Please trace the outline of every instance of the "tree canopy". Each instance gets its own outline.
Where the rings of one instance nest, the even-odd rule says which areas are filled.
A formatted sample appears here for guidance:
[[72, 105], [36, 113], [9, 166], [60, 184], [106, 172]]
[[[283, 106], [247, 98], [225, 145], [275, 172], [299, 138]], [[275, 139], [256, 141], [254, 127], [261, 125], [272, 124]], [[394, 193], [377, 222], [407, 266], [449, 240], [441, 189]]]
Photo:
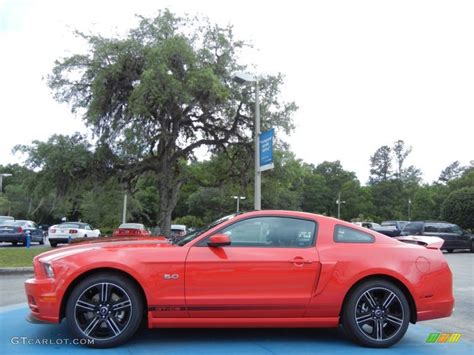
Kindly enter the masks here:
[[[56, 99], [70, 104], [73, 111], [81, 113], [84, 120], [99, 139], [100, 144], [105, 145], [114, 156], [114, 168], [128, 176], [129, 180], [148, 172], [156, 173], [160, 200], [158, 216], [159, 223], [165, 231], [169, 231], [172, 212], [176, 206], [179, 191], [184, 181], [182, 162], [195, 158], [196, 149], [204, 146], [214, 152], [222, 152], [231, 145], [244, 145], [249, 143], [253, 126], [254, 95], [252, 90], [244, 89], [232, 80], [235, 72], [247, 69], [238, 59], [239, 50], [248, 45], [234, 37], [232, 27], [221, 27], [206, 20], [177, 16], [165, 9], [155, 18], [140, 17], [140, 24], [123, 37], [105, 38], [99, 35], [78, 33], [90, 45], [87, 53], [73, 55], [58, 61], [49, 80], [50, 87], [54, 90]], [[295, 103], [283, 103], [279, 97], [282, 75], [266, 77], [260, 84], [262, 127], [276, 127], [287, 133], [293, 128], [291, 117], [296, 108]]]

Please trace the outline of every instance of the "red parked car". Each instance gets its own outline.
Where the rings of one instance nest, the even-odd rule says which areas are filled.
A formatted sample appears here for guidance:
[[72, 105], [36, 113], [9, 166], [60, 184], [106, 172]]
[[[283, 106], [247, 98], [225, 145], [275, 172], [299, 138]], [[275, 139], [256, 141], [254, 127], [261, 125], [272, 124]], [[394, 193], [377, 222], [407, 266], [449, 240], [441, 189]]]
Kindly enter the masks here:
[[135, 223], [122, 223], [118, 228], [114, 230], [112, 236], [115, 237], [119, 237], [140, 236], [144, 237], [149, 236], [151, 235], [149, 231], [147, 230], [143, 224]]
[[82, 244], [44, 253], [34, 258], [35, 277], [25, 282], [31, 321], [59, 323], [64, 316], [75, 337], [92, 340], [94, 347], [110, 347], [123, 343], [133, 336], [146, 314], [149, 328], [178, 327], [337, 327], [341, 323], [351, 338], [368, 347], [388, 347], [399, 341], [405, 333], [409, 323], [450, 316], [454, 306], [451, 272], [440, 248], [443, 242], [440, 238], [404, 237], [398, 240], [337, 219], [308, 213], [285, 211], [256, 211], [221, 219], [201, 230], [188, 235], [177, 243], [149, 238], [139, 238], [100, 243]]

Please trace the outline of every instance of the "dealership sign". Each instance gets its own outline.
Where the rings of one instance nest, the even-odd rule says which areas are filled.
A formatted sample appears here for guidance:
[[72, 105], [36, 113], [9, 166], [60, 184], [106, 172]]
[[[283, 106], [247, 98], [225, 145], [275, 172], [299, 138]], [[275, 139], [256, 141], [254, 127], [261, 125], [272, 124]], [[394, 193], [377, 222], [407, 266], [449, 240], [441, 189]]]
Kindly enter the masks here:
[[273, 160], [273, 143], [274, 129], [270, 129], [270, 130], [260, 133], [259, 137], [260, 167], [260, 171], [263, 171], [271, 169], [274, 167]]

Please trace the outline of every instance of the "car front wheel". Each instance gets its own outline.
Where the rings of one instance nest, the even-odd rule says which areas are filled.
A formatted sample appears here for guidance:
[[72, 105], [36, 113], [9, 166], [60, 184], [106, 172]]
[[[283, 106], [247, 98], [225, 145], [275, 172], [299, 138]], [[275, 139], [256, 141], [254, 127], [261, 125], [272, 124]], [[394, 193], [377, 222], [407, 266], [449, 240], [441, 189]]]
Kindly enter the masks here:
[[144, 304], [140, 293], [135, 284], [127, 278], [113, 273], [99, 273], [88, 277], [81, 281], [73, 290], [67, 302], [66, 315], [68, 325], [75, 335], [79, 338], [88, 340], [87, 345], [96, 348], [104, 348], [116, 346], [129, 340], [136, 332], [142, 320]]
[[349, 294], [345, 304], [342, 319], [343, 326], [348, 335], [357, 342], [364, 346], [376, 348], [384, 348], [389, 347], [396, 343], [403, 337], [407, 330], [410, 317], [410, 311], [407, 299], [402, 291], [392, 283], [381, 279], [379, 280], [371, 280], [364, 282], [357, 286]]

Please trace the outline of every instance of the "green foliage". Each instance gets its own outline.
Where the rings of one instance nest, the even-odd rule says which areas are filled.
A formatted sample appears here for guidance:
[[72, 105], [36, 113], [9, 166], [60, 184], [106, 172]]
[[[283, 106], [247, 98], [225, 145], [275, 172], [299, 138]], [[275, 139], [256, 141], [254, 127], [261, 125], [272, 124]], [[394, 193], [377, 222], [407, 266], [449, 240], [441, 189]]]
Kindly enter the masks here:
[[468, 229], [474, 229], [474, 186], [472, 187], [465, 187], [451, 192], [442, 205], [442, 218], [452, 223], [457, 224], [463, 228]]
[[[238, 52], [248, 45], [234, 38], [232, 26], [222, 27], [212, 24], [206, 19], [179, 17], [166, 10], [154, 18], [141, 18], [140, 24], [124, 37], [105, 38], [98, 35], [78, 33], [89, 45], [89, 53], [73, 55], [58, 61], [48, 82], [55, 93], [56, 100], [70, 104], [73, 111], [84, 112], [84, 119], [99, 139], [100, 144], [108, 146], [109, 167], [133, 188], [139, 176], [145, 173], [155, 173], [160, 201], [156, 217], [147, 216], [148, 221], [155, 220], [167, 233], [173, 211], [178, 203], [178, 193], [188, 177], [180, 162], [193, 159], [195, 150], [200, 147], [206, 147], [211, 151], [221, 153], [233, 145], [247, 144], [253, 125], [254, 93], [240, 86], [232, 80], [235, 71], [247, 69], [238, 60]], [[262, 128], [273, 127], [289, 133], [293, 127], [291, 117], [296, 108], [295, 103], [283, 103], [280, 98], [281, 74], [260, 80]]]
[[200, 227], [204, 226], [204, 223], [201, 218], [191, 215], [187, 215], [185, 216], [179, 217], [173, 220], [172, 224], [180, 224], [185, 225], [189, 228], [190, 227]]

